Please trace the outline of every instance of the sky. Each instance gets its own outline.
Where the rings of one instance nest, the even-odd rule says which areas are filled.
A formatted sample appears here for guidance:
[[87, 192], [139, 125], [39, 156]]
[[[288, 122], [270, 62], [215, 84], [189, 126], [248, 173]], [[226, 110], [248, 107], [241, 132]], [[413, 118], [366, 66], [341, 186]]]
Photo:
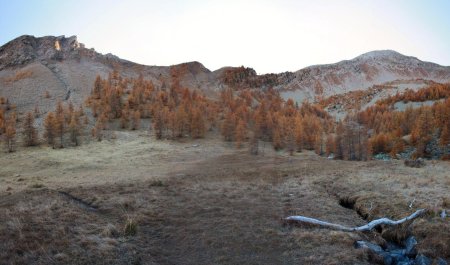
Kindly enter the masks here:
[[259, 73], [294, 71], [310, 65], [331, 63], [353, 58], [368, 51], [388, 49], [446, 66], [450, 66], [450, 0], [317, 0], [313, 1], [295, 0], [219, 0], [168, 0], [162, 1], [142, 0], [57, 0], [0, 0], [0, 46], [23, 34], [38, 36], [77, 35], [79, 42], [102, 53], [111, 53], [128, 60], [147, 65], [171, 65], [191, 61], [198, 61], [212, 71], [225, 66], [241, 66], [252, 67]]

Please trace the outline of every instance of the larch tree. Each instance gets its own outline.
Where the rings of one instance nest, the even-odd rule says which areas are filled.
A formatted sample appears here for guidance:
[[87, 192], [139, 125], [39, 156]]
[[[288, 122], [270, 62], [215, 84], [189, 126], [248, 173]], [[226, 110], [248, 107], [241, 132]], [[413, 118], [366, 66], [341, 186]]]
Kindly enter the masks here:
[[81, 133], [81, 126], [78, 115], [77, 113], [73, 112], [71, 116], [71, 118], [68, 129], [69, 131], [70, 137], [70, 141], [77, 146], [80, 144], [80, 140], [79, 140]]
[[325, 148], [325, 155], [328, 156], [332, 153], [335, 151], [333, 150], [335, 145], [335, 139], [333, 135], [329, 134], [326, 139]]
[[100, 99], [101, 94], [103, 85], [103, 82], [100, 76], [98, 75], [97, 75], [95, 80], [94, 85], [92, 92], [92, 96], [96, 99]]
[[156, 139], [161, 139], [163, 138], [164, 126], [164, 122], [163, 111], [161, 110], [157, 110], [155, 113], [152, 121], [153, 129], [154, 130]]
[[310, 115], [306, 115], [302, 120], [303, 134], [303, 142], [304, 146], [306, 149], [313, 150], [315, 146], [315, 142], [317, 138], [317, 134], [321, 133], [321, 131], [322, 131], [320, 122], [317, 116]]
[[321, 156], [322, 155], [325, 153], [323, 142], [323, 137], [322, 133], [317, 133], [319, 134], [316, 134], [314, 142], [314, 147], [315, 153]]
[[129, 118], [130, 113], [128, 108], [123, 108], [122, 111], [120, 121], [120, 126], [123, 130], [124, 129], [128, 128], [130, 119]]
[[420, 115], [415, 124], [412, 131], [411, 136], [412, 141], [416, 148], [415, 157], [422, 157], [426, 155], [426, 147], [430, 140], [431, 140], [434, 127], [432, 123], [433, 119], [431, 110], [425, 109]]
[[241, 119], [240, 119], [237, 125], [235, 135], [236, 146], [237, 148], [241, 148], [242, 147], [242, 143], [245, 141], [247, 133], [247, 130], [245, 122]]
[[66, 130], [66, 121], [64, 113], [64, 111], [60, 112], [59, 112], [57, 108], [56, 112], [55, 121], [56, 131], [55, 129], [56, 135], [59, 139], [59, 148], [63, 148], [64, 146], [64, 137]]
[[26, 115], [23, 125], [23, 135], [24, 145], [27, 146], [33, 146], [37, 145], [38, 141], [38, 136], [37, 130], [34, 125], [35, 120], [32, 112], [28, 112]]
[[259, 153], [259, 138], [258, 138], [256, 133], [253, 132], [250, 138], [249, 146], [249, 150], [251, 155], [258, 155]]
[[300, 117], [297, 117], [295, 120], [295, 127], [294, 131], [295, 139], [296, 151], [301, 152], [303, 147], [303, 131], [302, 122]]
[[293, 118], [289, 117], [284, 121], [283, 125], [284, 129], [283, 130], [285, 135], [284, 140], [287, 150], [292, 157], [295, 154], [293, 153], [297, 151], [296, 135], [295, 130], [295, 122]]
[[134, 130], [138, 130], [140, 128], [141, 116], [140, 112], [141, 111], [137, 110], [133, 112], [132, 121], [132, 125], [131, 129]]
[[188, 119], [188, 115], [186, 111], [184, 106], [180, 106], [177, 110], [177, 111], [174, 118], [175, 126], [175, 135], [178, 137], [183, 137], [189, 129]]
[[5, 122], [6, 124], [5, 118], [5, 114], [3, 109], [1, 107], [0, 110], [0, 135], [2, 135], [4, 133], [5, 129]]
[[274, 132], [273, 130], [272, 144], [275, 150], [279, 150], [283, 148], [282, 140], [280, 132], [278, 128], [275, 128]]
[[343, 143], [344, 127], [342, 123], [343, 122], [339, 122], [336, 127], [336, 136], [334, 140], [334, 146], [333, 150], [334, 156], [336, 159], [342, 159], [344, 158], [345, 148]]
[[201, 112], [196, 108], [195, 107], [192, 111], [191, 131], [191, 134], [192, 138], [200, 138], [204, 137], [206, 129], [204, 119]]
[[439, 142], [441, 146], [445, 146], [450, 144], [450, 121], [448, 121], [444, 126], [442, 130]]
[[6, 123], [6, 127], [4, 137], [5, 141], [5, 145], [7, 152], [13, 152], [15, 151], [16, 135], [16, 120], [15, 115], [13, 115], [7, 119]]
[[55, 148], [55, 142], [57, 127], [57, 123], [55, 115], [53, 112], [49, 112], [46, 117], [44, 123], [44, 137], [45, 137], [48, 144], [54, 148]]
[[235, 132], [236, 120], [236, 118], [233, 112], [229, 111], [226, 115], [222, 125], [221, 131], [223, 136], [224, 136], [225, 141], [233, 141]]
[[100, 118], [101, 119], [97, 119], [97, 120], [94, 127], [91, 132], [93, 137], [98, 141], [102, 141], [103, 137], [103, 130], [105, 126], [105, 120]]

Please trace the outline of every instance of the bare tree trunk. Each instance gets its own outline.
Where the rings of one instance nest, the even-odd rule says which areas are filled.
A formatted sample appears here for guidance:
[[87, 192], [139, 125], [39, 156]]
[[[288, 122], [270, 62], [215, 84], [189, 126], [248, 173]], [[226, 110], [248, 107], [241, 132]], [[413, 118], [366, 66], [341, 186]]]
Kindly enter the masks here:
[[290, 216], [285, 219], [289, 221], [294, 221], [304, 223], [314, 224], [332, 229], [351, 232], [356, 231], [369, 231], [376, 227], [376, 226], [384, 224], [385, 225], [392, 225], [390, 226], [398, 225], [407, 221], [412, 220], [423, 215], [426, 211], [426, 209], [420, 209], [411, 215], [399, 220], [395, 221], [388, 218], [382, 218], [374, 220], [365, 225], [357, 227], [349, 227], [337, 224], [327, 222], [312, 218], [301, 216]]

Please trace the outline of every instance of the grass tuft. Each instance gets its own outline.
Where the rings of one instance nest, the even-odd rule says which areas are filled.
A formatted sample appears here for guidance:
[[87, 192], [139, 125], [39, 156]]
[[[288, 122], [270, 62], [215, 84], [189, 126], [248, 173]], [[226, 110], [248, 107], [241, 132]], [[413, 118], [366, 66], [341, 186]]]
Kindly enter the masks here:
[[149, 187], [163, 187], [164, 185], [164, 183], [160, 180], [154, 180], [150, 182]]
[[127, 236], [135, 236], [137, 234], [138, 226], [136, 222], [133, 219], [129, 218], [128, 218], [125, 224], [124, 229], [124, 235]]

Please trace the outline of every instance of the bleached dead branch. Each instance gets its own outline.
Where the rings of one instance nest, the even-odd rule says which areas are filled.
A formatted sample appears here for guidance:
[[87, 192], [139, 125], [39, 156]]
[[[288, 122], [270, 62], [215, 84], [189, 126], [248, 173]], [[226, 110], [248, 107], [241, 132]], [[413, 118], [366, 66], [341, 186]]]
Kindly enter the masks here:
[[407, 221], [412, 220], [420, 216], [426, 212], [426, 209], [421, 209], [408, 216], [402, 219], [398, 220], [392, 220], [388, 218], [382, 218], [374, 220], [365, 225], [357, 227], [349, 227], [337, 224], [327, 222], [312, 218], [301, 216], [290, 216], [286, 218], [286, 220], [299, 222], [313, 224], [329, 228], [338, 230], [351, 232], [356, 231], [369, 231], [380, 225], [390, 225], [392, 226], [401, 224]]

